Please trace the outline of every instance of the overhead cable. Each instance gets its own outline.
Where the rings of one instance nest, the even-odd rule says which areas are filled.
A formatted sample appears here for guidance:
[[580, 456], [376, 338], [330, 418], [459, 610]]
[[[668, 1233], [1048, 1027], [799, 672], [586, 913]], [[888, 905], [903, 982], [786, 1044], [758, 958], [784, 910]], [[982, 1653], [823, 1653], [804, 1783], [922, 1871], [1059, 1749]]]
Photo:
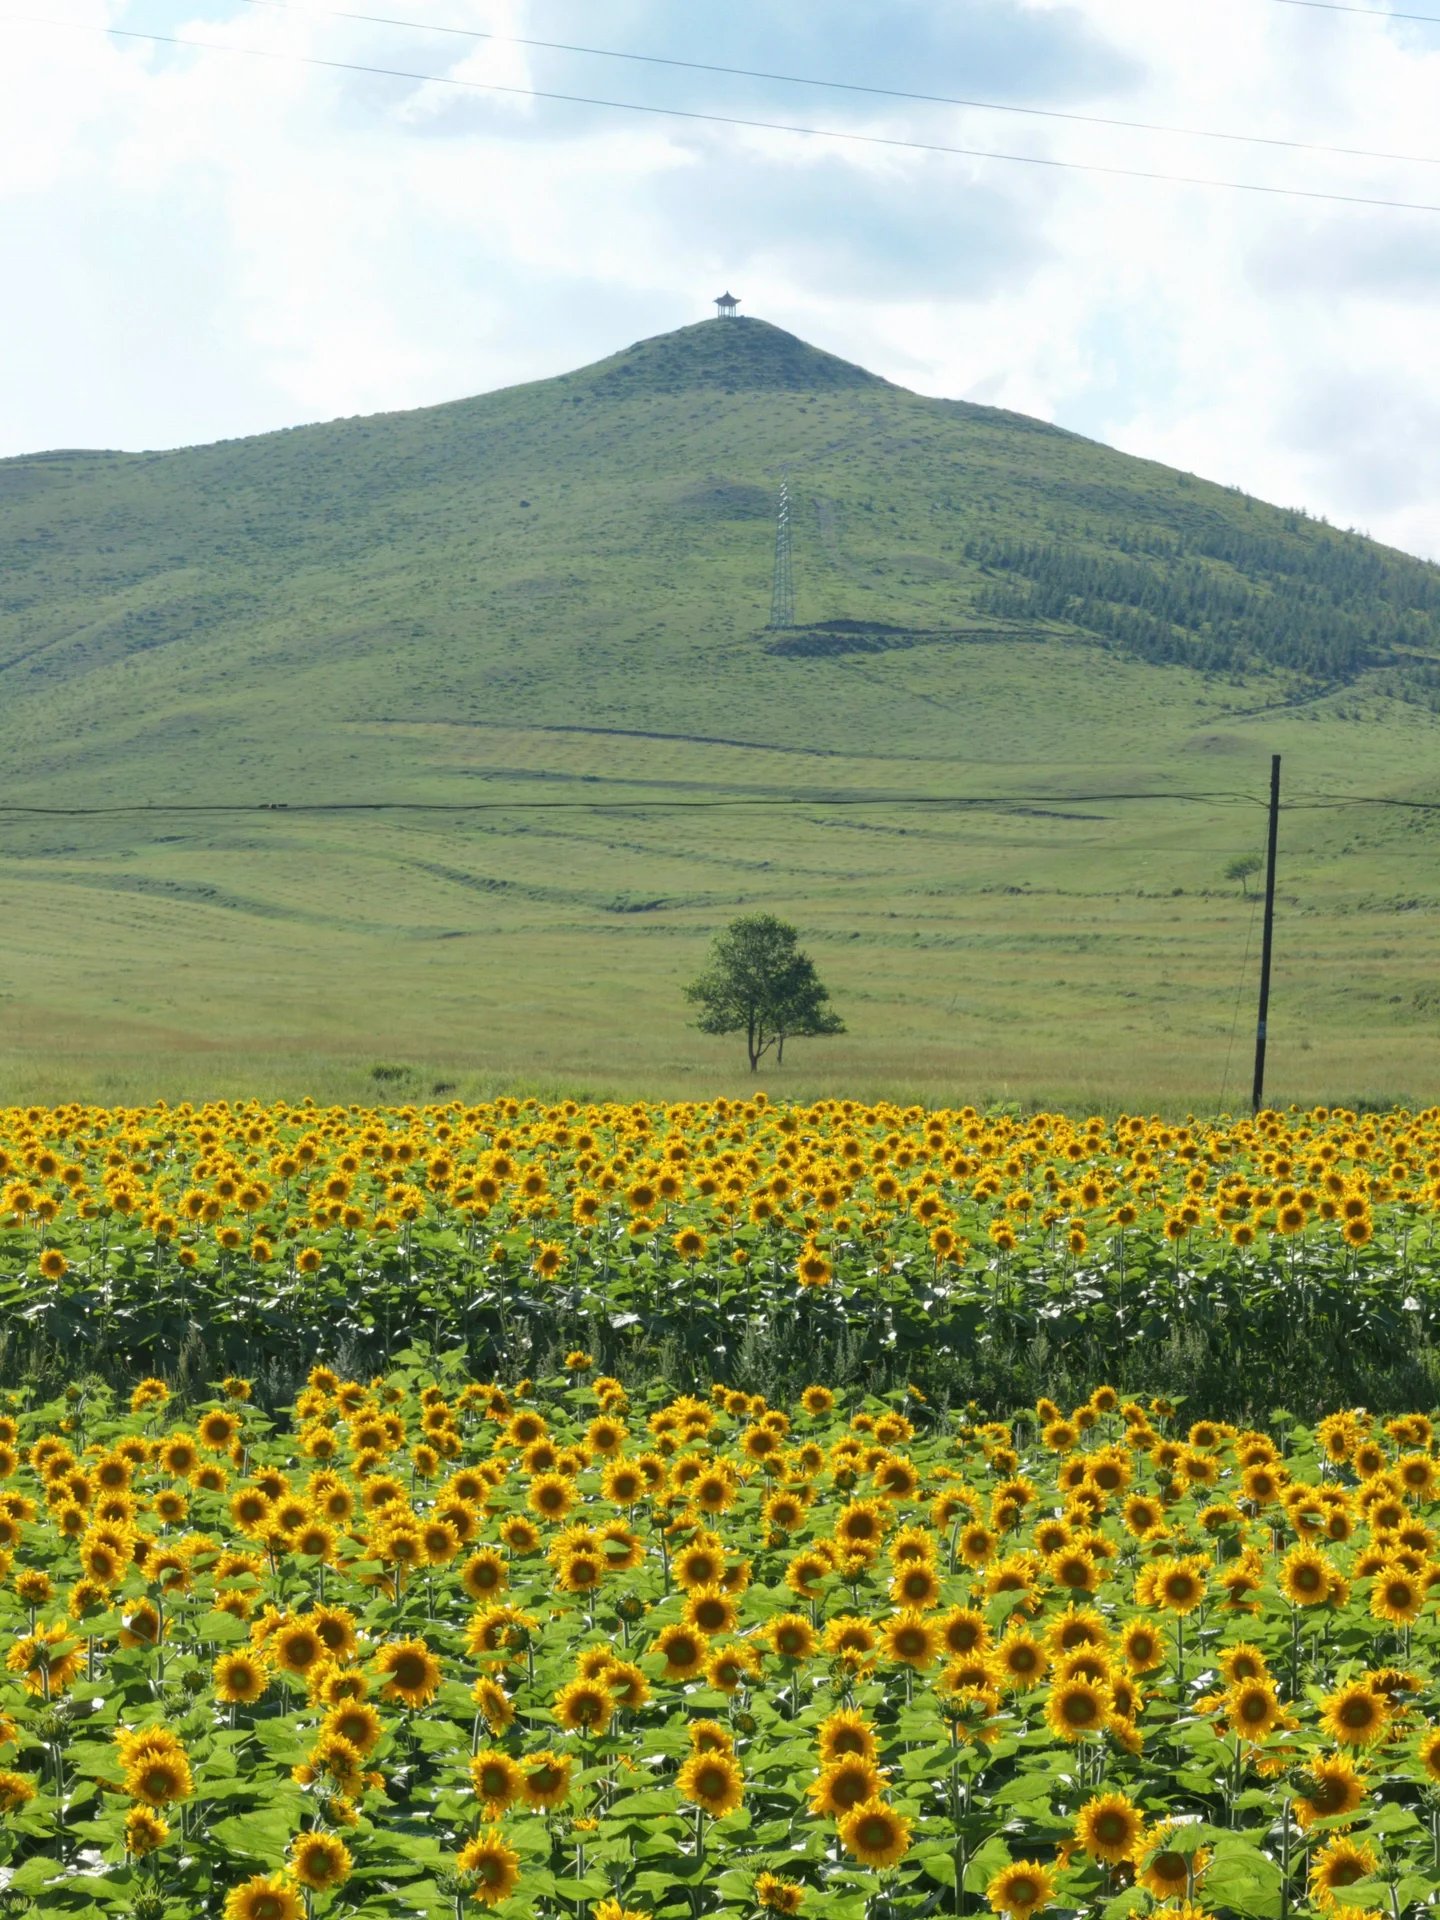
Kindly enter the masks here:
[[472, 27], [360, 12], [344, 8], [295, 4], [295, 0], [246, 0], [247, 4], [301, 14], [574, 55], [886, 99], [1029, 117], [1099, 127], [1351, 157], [1440, 166], [1440, 155], [1419, 155], [1312, 141], [1132, 119], [788, 73], [481, 30]]
[[453, 815], [521, 811], [681, 811], [735, 808], [780, 808], [789, 809], [902, 807], [998, 809], [1081, 804], [1119, 804], [1143, 801], [1268, 806], [1264, 797], [1236, 791], [1198, 792], [1126, 791], [1070, 794], [929, 795], [885, 794], [856, 795], [720, 796], [691, 799], [505, 799], [465, 802], [378, 800], [295, 802], [141, 802], [88, 805], [45, 805], [0, 801], [0, 815], [65, 818], [164, 815], [336, 814], [386, 812]]
[[1421, 203], [1387, 196], [1353, 194], [1102, 164], [731, 115], [455, 77], [375, 65], [108, 26], [97, 26], [14, 13], [1, 16], [6, 21], [103, 34], [123, 39], [394, 79], [470, 92], [591, 107], [664, 119], [829, 140], [879, 149], [985, 160], [1100, 177], [1182, 185], [1282, 199], [1439, 214], [1440, 203]]
[[1384, 23], [1392, 21], [1415, 22], [1440, 26], [1440, 14], [1379, 9], [1346, 3], [1346, 0], [1272, 0], [1272, 3], [1318, 11], [1357, 16]]

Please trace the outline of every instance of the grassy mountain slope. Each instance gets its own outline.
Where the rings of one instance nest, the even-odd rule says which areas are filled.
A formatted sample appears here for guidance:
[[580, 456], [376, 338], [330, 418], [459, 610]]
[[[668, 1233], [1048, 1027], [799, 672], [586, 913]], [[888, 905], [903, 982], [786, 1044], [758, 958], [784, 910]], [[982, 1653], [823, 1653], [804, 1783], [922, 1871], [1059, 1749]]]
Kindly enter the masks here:
[[[1245, 801], [1036, 800], [1131, 791], [1257, 795], [1277, 749], [1291, 789], [1428, 795], [1440, 648], [1440, 569], [1018, 416], [911, 395], [759, 321], [688, 327], [569, 376], [460, 403], [162, 454], [62, 453], [0, 463], [0, 738], [9, 800], [39, 805], [406, 800], [497, 803], [483, 813], [31, 816], [7, 822], [0, 904], [12, 933], [0, 1033], [20, 1085], [47, 1090], [104, 1055], [121, 1083], [173, 1054], [176, 1087], [398, 1056], [467, 1071], [680, 1089], [731, 1078], [733, 1050], [687, 1031], [678, 992], [714, 927], [748, 904], [774, 908], [804, 925], [853, 1032], [786, 1065], [786, 1080], [1212, 1102], [1219, 1095], [1252, 906], [1219, 877], [1229, 856], [1259, 846], [1262, 816]], [[1430, 817], [1345, 810], [1287, 815], [1275, 1030], [1275, 1091], [1326, 1098], [1423, 1086], [1434, 1014], [1419, 928], [1440, 887]], [[659, 801], [889, 794], [1024, 796], [1017, 804], [962, 814], [915, 809], [506, 810], [534, 800]], [[788, 472], [795, 503], [797, 629], [767, 632], [775, 489]]]

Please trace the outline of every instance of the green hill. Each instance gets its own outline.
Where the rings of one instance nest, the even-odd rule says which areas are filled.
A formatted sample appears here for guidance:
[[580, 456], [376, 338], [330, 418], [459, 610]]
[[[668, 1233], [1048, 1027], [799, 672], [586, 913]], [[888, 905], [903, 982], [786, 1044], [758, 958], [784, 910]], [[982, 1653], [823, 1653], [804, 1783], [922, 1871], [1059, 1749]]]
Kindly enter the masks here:
[[[452, 404], [166, 453], [60, 452], [0, 463], [0, 737], [9, 803], [155, 810], [6, 819], [0, 874], [8, 947], [0, 976], [0, 1048], [17, 1087], [350, 1083], [374, 1061], [418, 1062], [428, 1079], [476, 1074], [681, 1092], [733, 1081], [733, 1050], [688, 1031], [678, 991], [714, 929], [742, 906], [768, 907], [800, 922], [852, 1032], [786, 1060], [786, 1083], [1212, 1103], [1219, 1094], [1253, 907], [1220, 873], [1260, 837], [1267, 755], [1285, 753], [1287, 791], [1428, 797], [1440, 685], [1440, 568], [1021, 416], [913, 395], [754, 319], [684, 328], [568, 376]], [[1422, 1090], [1436, 1052], [1423, 923], [1440, 893], [1432, 817], [1424, 813], [1321, 808], [1286, 816], [1272, 1062], [1275, 1093], [1312, 1099]], [[785, 474], [794, 506], [797, 626], [768, 631], [775, 500]], [[379, 800], [493, 806], [483, 813], [302, 812], [306, 806]], [[884, 795], [990, 796], [982, 810], [814, 804]], [[1138, 791], [1219, 797], [1129, 804], [1096, 796]], [[656, 803], [647, 809], [537, 808], [538, 801]], [[674, 806], [800, 796], [796, 808]], [[210, 815], [159, 811], [175, 803], [268, 808]]]

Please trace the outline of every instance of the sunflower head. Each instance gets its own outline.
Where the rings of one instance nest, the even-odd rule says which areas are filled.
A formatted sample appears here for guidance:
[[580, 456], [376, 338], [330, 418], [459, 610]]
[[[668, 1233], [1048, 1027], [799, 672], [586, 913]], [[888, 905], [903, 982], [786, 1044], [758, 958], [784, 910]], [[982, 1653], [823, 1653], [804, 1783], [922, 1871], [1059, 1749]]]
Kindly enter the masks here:
[[353, 1859], [344, 1841], [334, 1834], [310, 1832], [297, 1837], [291, 1851], [291, 1867], [298, 1884], [313, 1891], [328, 1892], [344, 1884], [353, 1869]]
[[490, 1829], [478, 1835], [461, 1850], [456, 1859], [456, 1872], [464, 1877], [475, 1899], [486, 1905], [496, 1905], [513, 1895], [520, 1881], [520, 1856], [506, 1841], [498, 1829]]
[[874, 1762], [879, 1752], [876, 1735], [870, 1723], [860, 1711], [841, 1709], [830, 1714], [821, 1724], [818, 1730], [819, 1753], [822, 1766], [836, 1760], [856, 1756]]
[[492, 1816], [513, 1803], [521, 1793], [522, 1779], [520, 1767], [509, 1755], [497, 1749], [478, 1751], [470, 1761], [471, 1780], [477, 1797]]
[[169, 1824], [149, 1806], [141, 1804], [132, 1807], [126, 1818], [124, 1838], [126, 1852], [133, 1858], [140, 1858], [161, 1848], [170, 1836]]
[[812, 1812], [818, 1815], [838, 1818], [861, 1804], [879, 1797], [883, 1792], [886, 1777], [871, 1757], [857, 1753], [840, 1756], [824, 1765], [809, 1790], [809, 1801]]
[[410, 1639], [392, 1643], [381, 1649], [376, 1662], [378, 1670], [386, 1677], [380, 1696], [385, 1700], [397, 1700], [409, 1707], [416, 1708], [426, 1705], [439, 1688], [442, 1675], [440, 1662], [423, 1640]]
[[604, 1733], [613, 1718], [616, 1702], [608, 1687], [599, 1681], [575, 1680], [562, 1687], [555, 1697], [554, 1710], [558, 1723], [568, 1731], [579, 1731], [596, 1735]]
[[839, 1836], [847, 1851], [861, 1864], [879, 1869], [888, 1869], [898, 1864], [909, 1848], [913, 1828], [911, 1821], [877, 1796], [863, 1801], [841, 1816], [838, 1823]]
[[807, 1890], [801, 1883], [785, 1879], [770, 1872], [762, 1872], [757, 1876], [754, 1887], [755, 1902], [763, 1911], [789, 1915], [800, 1914]]
[[1185, 1822], [1165, 1821], [1150, 1830], [1143, 1844], [1143, 1858], [1138, 1877], [1140, 1884], [1158, 1900], [1191, 1900], [1195, 1888], [1209, 1865], [1209, 1851], [1196, 1843], [1187, 1835]]
[[1310, 1761], [1296, 1782], [1295, 1805], [1297, 1820], [1303, 1830], [1318, 1820], [1347, 1817], [1358, 1809], [1365, 1798], [1368, 1784], [1345, 1753], [1317, 1757]]
[[1013, 1863], [995, 1874], [986, 1886], [986, 1898], [993, 1912], [1010, 1920], [1027, 1920], [1054, 1899], [1055, 1883], [1052, 1871], [1040, 1862], [1026, 1860]]
[[288, 1877], [276, 1873], [255, 1876], [233, 1889], [227, 1898], [224, 1912], [225, 1920], [301, 1920], [304, 1911], [302, 1898]]
[[548, 1750], [528, 1754], [521, 1763], [521, 1794], [529, 1807], [551, 1810], [561, 1805], [568, 1796], [573, 1764], [571, 1759]]
[[1335, 1835], [1312, 1858], [1309, 1884], [1312, 1901], [1324, 1912], [1333, 1912], [1341, 1907], [1337, 1893], [1376, 1873], [1378, 1866], [1377, 1854], [1368, 1843], [1356, 1841], [1344, 1835]]
[[676, 1778], [676, 1786], [682, 1797], [714, 1818], [721, 1818], [737, 1809], [743, 1799], [743, 1775], [732, 1753], [702, 1750], [693, 1753], [682, 1765]]
[[1076, 1820], [1075, 1839], [1080, 1849], [1095, 1858], [1112, 1865], [1133, 1859], [1138, 1850], [1144, 1827], [1143, 1817], [1132, 1801], [1123, 1793], [1108, 1793], [1091, 1798], [1080, 1810]]
[[1391, 1709], [1385, 1696], [1363, 1682], [1342, 1688], [1321, 1702], [1321, 1721], [1326, 1730], [1339, 1745], [1358, 1748], [1371, 1745], [1383, 1735], [1391, 1718]]

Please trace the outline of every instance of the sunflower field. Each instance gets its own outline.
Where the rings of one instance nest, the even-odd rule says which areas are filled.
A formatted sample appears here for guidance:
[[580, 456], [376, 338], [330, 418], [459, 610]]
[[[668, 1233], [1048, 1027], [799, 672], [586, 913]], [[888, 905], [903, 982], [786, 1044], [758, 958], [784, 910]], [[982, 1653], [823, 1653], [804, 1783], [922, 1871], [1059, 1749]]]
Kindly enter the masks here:
[[405, 1345], [464, 1351], [476, 1376], [543, 1373], [579, 1344], [609, 1371], [703, 1388], [712, 1377], [779, 1396], [798, 1375], [882, 1388], [917, 1383], [934, 1399], [1002, 1405], [1043, 1392], [1080, 1398], [1095, 1378], [1191, 1396], [1211, 1412], [1247, 1418], [1283, 1405], [1315, 1417], [1342, 1398], [1384, 1408], [1423, 1404], [1440, 1376], [1440, 1109], [1367, 1115], [1327, 1108], [1213, 1122], [1001, 1114], [840, 1102], [774, 1106], [763, 1096], [690, 1105], [537, 1103], [322, 1110], [309, 1103], [0, 1111], [0, 1379], [62, 1382], [94, 1369], [117, 1383], [143, 1372], [202, 1381], [243, 1370], [271, 1403], [291, 1397], [311, 1359], [368, 1373]]
[[267, 1414], [239, 1376], [182, 1402], [155, 1376], [122, 1395], [103, 1385], [0, 1413], [0, 1908], [7, 1916], [132, 1914], [143, 1920], [353, 1920], [494, 1913], [502, 1920], [668, 1920], [795, 1913], [849, 1920], [952, 1914], [1198, 1920], [1205, 1915], [1403, 1920], [1440, 1896], [1440, 1457], [1429, 1417], [1344, 1411], [1269, 1434], [1101, 1387], [1073, 1407], [1044, 1400], [1007, 1421], [948, 1415], [910, 1389], [875, 1398], [813, 1382], [783, 1406], [723, 1385], [699, 1395], [624, 1385], [575, 1351], [555, 1376], [499, 1387], [406, 1362], [363, 1382], [316, 1365], [289, 1410]]

